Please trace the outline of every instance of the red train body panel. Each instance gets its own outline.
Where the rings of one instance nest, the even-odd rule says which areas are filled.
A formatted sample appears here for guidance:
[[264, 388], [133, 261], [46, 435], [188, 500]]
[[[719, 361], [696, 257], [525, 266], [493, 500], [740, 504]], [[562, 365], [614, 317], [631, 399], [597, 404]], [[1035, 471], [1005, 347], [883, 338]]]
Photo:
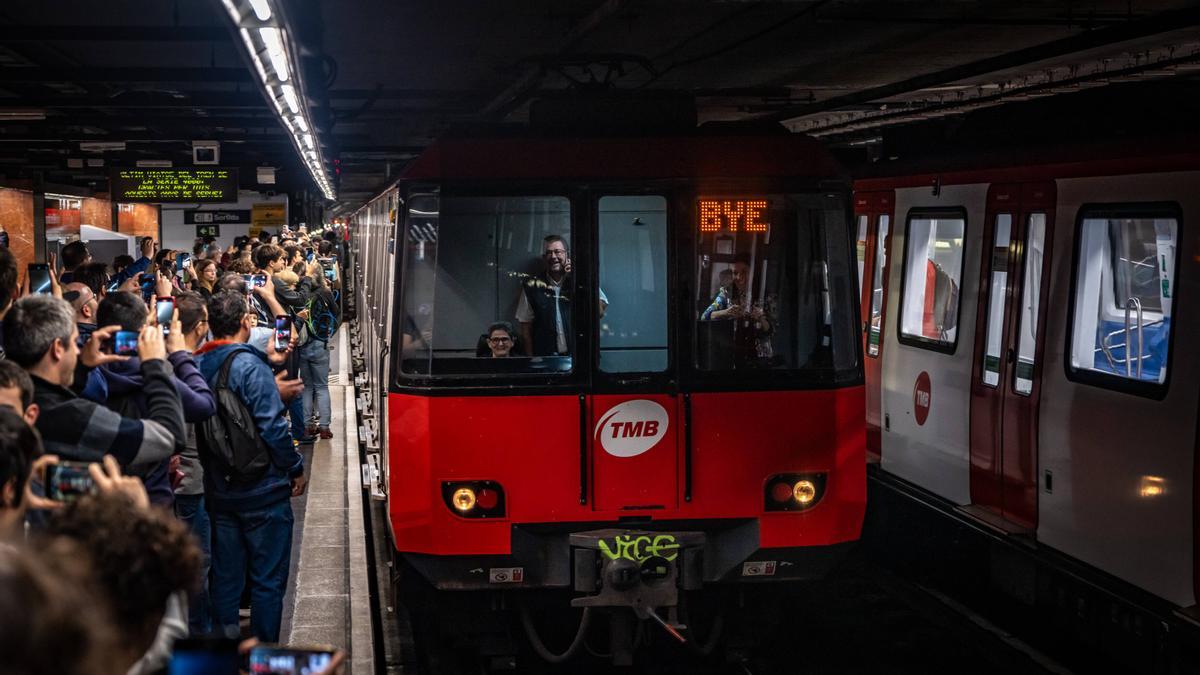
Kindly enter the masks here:
[[[394, 394], [389, 397], [391, 456], [389, 512], [397, 545], [404, 552], [444, 555], [510, 555], [512, 524], [612, 522], [629, 517], [651, 517], [656, 521], [743, 518], [760, 520], [760, 547], [828, 546], [858, 539], [866, 502], [861, 417], [863, 388], [853, 387], [830, 392], [771, 392], [698, 394], [691, 397], [694, 439], [692, 499], [684, 500], [682, 475], [685, 470], [681, 436], [671, 433], [630, 465], [594, 449], [589, 454], [589, 490], [594, 498], [579, 503], [579, 404], [577, 396], [481, 397], [430, 397]], [[763, 486], [771, 474], [825, 472], [830, 478], [826, 489], [839, 498], [802, 513], [763, 513]], [[503, 485], [508, 496], [508, 515], [492, 520], [457, 517], [444, 503], [439, 486], [445, 481], [493, 480]], [[647, 398], [635, 395], [595, 396], [592, 419], [597, 421], [616, 403]], [[722, 419], [788, 420], [787, 429], [751, 422], [724, 431]], [[672, 428], [677, 428], [682, 413], [669, 407]], [[429, 452], [430, 447], [453, 448], [453, 452]]]

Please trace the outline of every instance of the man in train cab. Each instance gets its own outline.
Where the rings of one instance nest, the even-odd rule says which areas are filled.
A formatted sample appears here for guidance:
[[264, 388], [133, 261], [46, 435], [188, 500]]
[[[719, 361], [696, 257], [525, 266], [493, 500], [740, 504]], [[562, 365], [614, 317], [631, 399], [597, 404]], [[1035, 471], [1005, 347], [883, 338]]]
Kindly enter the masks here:
[[490, 358], [505, 358], [511, 356], [514, 343], [514, 334], [512, 326], [507, 322], [498, 322], [489, 326], [486, 339]]
[[716, 295], [701, 315], [701, 321], [735, 320], [734, 341], [734, 362], [749, 365], [772, 356], [770, 337], [772, 330], [772, 322], [762, 307], [751, 302], [750, 289], [751, 266], [749, 256], [741, 254], [736, 257], [731, 269], [730, 283], [720, 285]]
[[[525, 352], [529, 356], [566, 355], [570, 353], [572, 330], [572, 292], [570, 277], [572, 268], [567, 245], [565, 239], [558, 235], [549, 235], [542, 242], [542, 252], [543, 274], [525, 279], [519, 299], [516, 315]], [[601, 289], [599, 295], [599, 316], [604, 317], [609, 301]]]

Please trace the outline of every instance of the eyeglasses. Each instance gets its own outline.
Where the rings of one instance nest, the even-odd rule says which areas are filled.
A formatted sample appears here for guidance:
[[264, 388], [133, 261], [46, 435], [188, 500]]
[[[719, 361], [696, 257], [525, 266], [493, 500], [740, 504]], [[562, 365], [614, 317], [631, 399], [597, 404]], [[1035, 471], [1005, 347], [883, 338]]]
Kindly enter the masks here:
[[491, 337], [487, 340], [493, 344], [499, 344], [508, 343], [512, 341], [510, 337]]

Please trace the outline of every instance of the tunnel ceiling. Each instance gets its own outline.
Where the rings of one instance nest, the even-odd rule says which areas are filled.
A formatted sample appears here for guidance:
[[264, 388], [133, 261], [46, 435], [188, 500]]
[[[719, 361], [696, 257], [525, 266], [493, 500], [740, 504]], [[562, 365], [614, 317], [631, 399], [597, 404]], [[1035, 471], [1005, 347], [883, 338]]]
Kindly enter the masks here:
[[[773, 121], [844, 147], [873, 143], [890, 132], [968, 114], [1085, 92], [1091, 105], [1104, 107], [1104, 91], [1151, 84], [1170, 91], [1194, 91], [1200, 64], [1199, 3], [1175, 1], [853, 1], [556, 0], [404, 2], [389, 0], [291, 0], [286, 3], [325, 157], [340, 161], [339, 199], [345, 211], [377, 192], [438, 134], [453, 126], [524, 121], [533, 99], [572, 88], [608, 88], [644, 95], [679, 91], [695, 97], [700, 121]], [[132, 0], [98, 3], [82, 0], [7, 3], [0, 10], [0, 170], [5, 176], [102, 185], [105, 168], [68, 169], [67, 158], [106, 159], [105, 167], [141, 159], [171, 159], [178, 165], [189, 164], [192, 140], [220, 139], [224, 164], [279, 167], [280, 190], [309, 185], [293, 148], [251, 73], [219, 0]], [[123, 140], [125, 149], [84, 154], [79, 143]]]

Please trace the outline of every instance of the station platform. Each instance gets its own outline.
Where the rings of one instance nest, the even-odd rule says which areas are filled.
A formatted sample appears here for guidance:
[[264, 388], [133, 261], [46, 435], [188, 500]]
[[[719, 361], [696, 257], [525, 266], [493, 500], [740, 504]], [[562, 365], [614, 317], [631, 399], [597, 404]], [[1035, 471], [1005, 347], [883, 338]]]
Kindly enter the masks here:
[[359, 449], [347, 327], [340, 328], [331, 357], [330, 391], [333, 438], [302, 447], [309, 478], [306, 494], [293, 500], [295, 519], [288, 591], [285, 597], [281, 641], [293, 645], [333, 645], [349, 652], [346, 673], [368, 674], [375, 672], [367, 551], [365, 541]]

